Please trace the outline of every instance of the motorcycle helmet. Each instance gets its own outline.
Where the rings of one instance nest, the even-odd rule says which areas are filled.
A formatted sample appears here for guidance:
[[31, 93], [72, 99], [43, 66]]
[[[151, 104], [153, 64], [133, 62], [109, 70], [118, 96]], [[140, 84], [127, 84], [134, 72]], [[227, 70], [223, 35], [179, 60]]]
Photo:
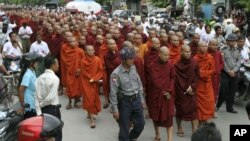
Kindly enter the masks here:
[[19, 124], [18, 131], [18, 141], [31, 141], [44, 140], [47, 138], [51, 137], [55, 137], [57, 134], [59, 129], [61, 129], [63, 125], [63, 123], [61, 120], [54, 116], [47, 114], [43, 114], [43, 115], [30, 118], [23, 121]]

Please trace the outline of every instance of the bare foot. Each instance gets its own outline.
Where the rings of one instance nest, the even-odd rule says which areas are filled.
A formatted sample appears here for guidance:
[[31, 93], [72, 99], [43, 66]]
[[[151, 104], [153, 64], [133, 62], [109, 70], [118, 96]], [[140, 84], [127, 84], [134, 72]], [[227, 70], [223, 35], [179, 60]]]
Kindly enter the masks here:
[[65, 108], [68, 110], [72, 108], [71, 104], [69, 103]]

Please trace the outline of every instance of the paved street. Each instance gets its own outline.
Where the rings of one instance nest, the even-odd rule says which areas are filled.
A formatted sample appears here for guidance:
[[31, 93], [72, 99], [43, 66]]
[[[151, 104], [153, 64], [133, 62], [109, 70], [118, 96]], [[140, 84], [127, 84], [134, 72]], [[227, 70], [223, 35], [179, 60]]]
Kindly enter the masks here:
[[[109, 109], [104, 109], [98, 116], [96, 120], [96, 129], [90, 129], [89, 125], [86, 112], [81, 109], [76, 109], [66, 110], [65, 107], [67, 103], [67, 99], [66, 96], [59, 96], [62, 104], [62, 117], [65, 124], [63, 131], [63, 141], [117, 141], [118, 130], [118, 126], [112, 116], [109, 112]], [[244, 101], [239, 101], [235, 105], [235, 109], [240, 113], [236, 114], [231, 114], [226, 112], [225, 106], [221, 107], [220, 111], [218, 113], [218, 118], [212, 120], [216, 123], [216, 124], [220, 130], [224, 141], [229, 141], [229, 124], [249, 124], [244, 107], [245, 103]], [[153, 125], [151, 120], [147, 119], [145, 128], [142, 134], [137, 141], [153, 141], [154, 136], [154, 132]], [[183, 122], [184, 132], [185, 130], [185, 136], [181, 138], [176, 135], [176, 125], [174, 121], [174, 141], [190, 141], [191, 135], [191, 123]], [[166, 130], [161, 127], [161, 137], [162, 141], [166, 141]], [[103, 102], [103, 96], [102, 99]]]

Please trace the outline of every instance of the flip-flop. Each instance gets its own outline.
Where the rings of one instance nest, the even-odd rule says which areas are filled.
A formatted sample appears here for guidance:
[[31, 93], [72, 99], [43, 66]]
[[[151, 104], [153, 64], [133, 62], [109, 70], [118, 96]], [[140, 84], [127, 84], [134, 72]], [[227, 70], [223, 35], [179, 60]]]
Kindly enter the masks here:
[[71, 104], [68, 104], [65, 108], [68, 110], [72, 108]]
[[177, 136], [182, 137], [184, 137], [184, 131], [177, 131]]
[[162, 139], [160, 137], [156, 137], [155, 136], [154, 141], [160, 141]]
[[90, 122], [90, 126], [91, 128], [95, 128], [96, 126], [94, 121], [92, 122]]
[[80, 107], [81, 109], [81, 105], [77, 104], [74, 104], [74, 107], [79, 109]]

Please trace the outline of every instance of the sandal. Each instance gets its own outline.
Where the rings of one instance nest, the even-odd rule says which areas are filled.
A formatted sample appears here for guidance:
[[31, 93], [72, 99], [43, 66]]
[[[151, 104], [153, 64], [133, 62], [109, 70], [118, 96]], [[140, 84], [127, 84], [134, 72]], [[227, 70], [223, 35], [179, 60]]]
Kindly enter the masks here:
[[160, 137], [156, 137], [155, 136], [154, 141], [160, 141], [162, 139]]
[[90, 123], [90, 127], [93, 128], [97, 127], [96, 126], [94, 121], [91, 121]]
[[182, 137], [184, 137], [184, 131], [177, 131], [177, 136]]
[[72, 108], [71, 104], [69, 104], [65, 107], [66, 109], [67, 110], [68, 110]]
[[109, 103], [105, 103], [103, 106], [104, 110], [105, 109], [109, 107]]

